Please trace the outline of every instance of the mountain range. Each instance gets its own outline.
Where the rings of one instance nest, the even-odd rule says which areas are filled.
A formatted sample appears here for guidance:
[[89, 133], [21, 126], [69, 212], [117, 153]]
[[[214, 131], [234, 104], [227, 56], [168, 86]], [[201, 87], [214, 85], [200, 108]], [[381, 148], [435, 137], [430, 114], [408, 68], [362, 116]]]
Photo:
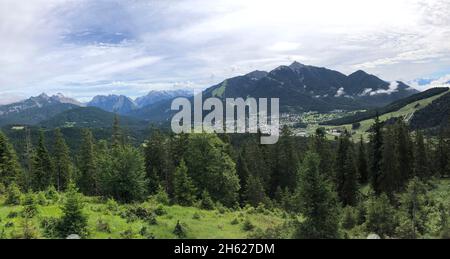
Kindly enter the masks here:
[[[280, 111], [295, 113], [310, 111], [326, 112], [334, 110], [358, 110], [384, 106], [395, 101], [419, 92], [402, 82], [388, 82], [360, 70], [348, 75], [325, 68], [305, 65], [295, 62], [288, 66], [280, 66], [268, 72], [264, 71], [254, 71], [245, 75], [230, 78], [203, 91], [204, 98], [215, 97], [225, 100], [225, 98], [251, 97], [260, 98], [280, 98]], [[95, 96], [90, 102], [83, 104], [73, 99], [65, 97], [61, 94], [50, 96], [43, 94], [12, 104], [0, 106], [0, 125], [13, 124], [23, 124], [34, 125], [49, 120], [57, 115], [72, 109], [85, 106], [99, 108], [107, 112], [135, 118], [141, 120], [156, 122], [167, 121], [173, 113], [170, 109], [171, 101], [177, 97], [187, 97], [192, 98], [192, 92], [185, 90], [178, 90], [174, 91], [152, 91], [147, 94], [134, 100], [124, 95], [103, 95]], [[79, 109], [78, 112], [84, 111]]]

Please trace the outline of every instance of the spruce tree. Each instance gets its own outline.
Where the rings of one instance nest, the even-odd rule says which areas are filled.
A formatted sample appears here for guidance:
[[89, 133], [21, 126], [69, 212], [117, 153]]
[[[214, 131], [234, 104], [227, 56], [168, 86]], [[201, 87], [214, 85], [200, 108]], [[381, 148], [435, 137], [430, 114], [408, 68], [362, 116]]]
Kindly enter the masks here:
[[319, 172], [323, 174], [327, 174], [326, 177], [331, 180], [333, 177], [333, 169], [334, 153], [332, 150], [330, 143], [326, 138], [326, 132], [324, 128], [318, 128], [315, 133], [315, 134], [312, 138], [310, 146], [310, 150], [312, 150], [319, 155], [320, 159]]
[[122, 130], [120, 127], [120, 123], [119, 116], [116, 114], [115, 113], [113, 125], [112, 131], [113, 129], [112, 138], [112, 147], [115, 148], [119, 147], [123, 145], [124, 145], [124, 137], [122, 131]]
[[416, 176], [423, 180], [428, 178], [429, 176], [430, 178], [430, 173], [429, 162], [423, 135], [422, 132], [418, 131], [416, 132], [415, 143], [415, 160], [414, 158], [415, 165], [414, 170], [415, 168], [415, 176]]
[[0, 183], [4, 185], [4, 186], [8, 186], [13, 183], [17, 183], [18, 184], [22, 176], [22, 172], [15, 152], [12, 146], [9, 142], [5, 135], [0, 131]]
[[107, 176], [106, 181], [108, 186], [106, 195], [111, 196], [118, 201], [126, 203], [143, 200], [148, 192], [147, 187], [148, 184], [145, 173], [145, 165], [143, 156], [139, 150], [129, 145], [124, 145], [123, 147], [114, 149], [111, 158], [111, 166], [106, 169], [111, 171], [101, 174]]
[[240, 186], [242, 186], [239, 193], [240, 202], [243, 204], [245, 200], [245, 195], [247, 184], [248, 177], [250, 176], [249, 170], [247, 166], [247, 164], [241, 152], [241, 154], [239, 154], [236, 166], [236, 170], [239, 180]]
[[339, 139], [339, 143], [336, 162], [335, 171], [336, 172], [335, 179], [338, 196], [343, 205], [346, 206], [348, 205], [353, 206], [357, 203], [358, 189], [358, 184], [357, 169], [354, 160], [353, 144], [351, 142], [347, 133], [344, 133]]
[[173, 175], [172, 166], [171, 162], [169, 158], [168, 141], [165, 135], [158, 130], [153, 128], [150, 138], [146, 141], [144, 150], [145, 156], [145, 167], [147, 178], [151, 180], [148, 183], [148, 189], [150, 193], [155, 193], [159, 185], [163, 186], [167, 193], [172, 197], [173, 191]]
[[54, 169], [50, 155], [45, 144], [45, 140], [43, 131], [41, 131], [39, 137], [39, 141], [33, 156], [33, 169], [31, 177], [31, 187], [36, 191], [43, 191], [47, 189], [53, 183]]
[[82, 200], [82, 196], [78, 192], [78, 191], [73, 183], [70, 183], [67, 190], [65, 202], [61, 209], [62, 209], [63, 215], [58, 225], [58, 231], [61, 238], [65, 238], [72, 234], [76, 234], [82, 237], [88, 237], [88, 216], [83, 212], [84, 204]]
[[326, 239], [339, 238], [339, 225], [338, 204], [336, 195], [328, 184], [323, 175], [319, 173], [319, 157], [315, 153], [308, 152], [305, 157], [299, 173], [300, 177], [298, 187], [298, 193], [302, 215], [306, 217], [305, 221], [300, 224], [295, 233], [295, 238], [308, 239]]
[[82, 136], [82, 142], [78, 159], [79, 163], [78, 167], [80, 172], [79, 181], [80, 190], [87, 195], [94, 195], [99, 194], [99, 178], [94, 146], [94, 141], [93, 136], [91, 131], [87, 129], [83, 129]]
[[396, 134], [394, 128], [391, 126], [387, 127], [384, 133], [384, 142], [382, 148], [381, 173], [379, 177], [379, 192], [387, 194], [388, 197], [392, 199], [394, 198], [394, 193], [401, 189], [402, 183], [402, 177], [400, 172], [400, 168], [398, 164], [398, 154], [396, 150]]
[[369, 233], [373, 233], [381, 236], [382, 237], [393, 237], [395, 229], [397, 225], [397, 220], [396, 216], [395, 209], [390, 203], [389, 197], [385, 194], [382, 194], [378, 196], [371, 196], [367, 203], [367, 210], [366, 223], [365, 225]]
[[368, 181], [369, 175], [367, 157], [366, 149], [362, 135], [361, 137], [358, 150], [358, 154], [357, 167], [358, 171], [359, 181], [362, 184], [366, 184]]
[[185, 160], [181, 160], [180, 165], [176, 168], [174, 176], [174, 201], [178, 204], [185, 206], [192, 206], [196, 199], [196, 189], [193, 183], [192, 184], [192, 179], [188, 175], [188, 170], [184, 161]]
[[245, 191], [245, 195], [246, 203], [251, 205], [256, 208], [259, 204], [264, 202], [266, 198], [265, 192], [263, 184], [261, 180], [258, 176], [249, 175], [247, 180], [246, 182]]
[[380, 187], [380, 178], [382, 173], [381, 169], [381, 165], [383, 156], [383, 132], [382, 134], [383, 125], [380, 121], [378, 111], [374, 123], [372, 127], [372, 133], [370, 137], [371, 153], [371, 159], [370, 178], [371, 184], [373, 189], [378, 196], [382, 191]]
[[55, 132], [54, 160], [55, 162], [55, 184], [58, 191], [66, 190], [68, 184], [71, 180], [73, 167], [71, 162], [69, 149], [65, 141], [60, 129], [56, 129]]
[[399, 186], [397, 190], [402, 190], [405, 186], [408, 180], [412, 178], [414, 174], [414, 170], [413, 165], [414, 167], [413, 147], [411, 139], [407, 125], [403, 121], [399, 121], [394, 128], [395, 128], [396, 150], [397, 164], [399, 167], [398, 172], [400, 173], [398, 181]]

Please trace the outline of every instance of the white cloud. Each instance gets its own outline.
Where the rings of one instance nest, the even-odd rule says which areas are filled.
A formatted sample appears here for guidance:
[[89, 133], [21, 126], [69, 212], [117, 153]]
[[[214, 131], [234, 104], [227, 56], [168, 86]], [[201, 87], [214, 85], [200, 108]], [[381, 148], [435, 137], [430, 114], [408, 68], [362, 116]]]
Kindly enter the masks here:
[[335, 95], [335, 97], [339, 97], [344, 95], [345, 93], [345, 92], [343, 87], [342, 87], [338, 89]]
[[[67, 95], [74, 93], [77, 97], [87, 98], [101, 91], [114, 91], [130, 95], [164, 86], [170, 87], [176, 82], [189, 82], [188, 87], [206, 87], [219, 82], [226, 78], [256, 70], [268, 70], [295, 60], [308, 64], [329, 67], [349, 74], [357, 69], [364, 69], [387, 80], [403, 80], [410, 81], [450, 68], [450, 21], [448, 0], [387, 0], [371, 1], [349, 0], [281, 0], [277, 1], [263, 0], [229, 0], [141, 1], [129, 0], [119, 1], [97, 0], [38, 0], [30, 1], [0, 0], [0, 9], [0, 99], [30, 96], [44, 91], [51, 93], [62, 92]], [[112, 82], [124, 82], [128, 87], [116, 85]]]

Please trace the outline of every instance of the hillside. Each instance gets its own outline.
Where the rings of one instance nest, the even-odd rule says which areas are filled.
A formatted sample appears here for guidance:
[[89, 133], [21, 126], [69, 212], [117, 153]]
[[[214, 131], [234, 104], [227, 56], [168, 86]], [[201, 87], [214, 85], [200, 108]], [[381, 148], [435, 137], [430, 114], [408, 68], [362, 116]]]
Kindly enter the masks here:
[[415, 130], [416, 129], [424, 129], [438, 127], [444, 127], [450, 123], [450, 92], [447, 92], [446, 94], [439, 98], [435, 100], [430, 104], [424, 108], [415, 112], [413, 116], [410, 121], [410, 127]]
[[[115, 113], [107, 112], [99, 108], [91, 107], [82, 107], [63, 112], [59, 114], [48, 120], [39, 123], [39, 126], [50, 129], [59, 127], [64, 128], [76, 127], [83, 128], [111, 128], [112, 122], [114, 121]], [[132, 118], [124, 116], [119, 116], [120, 123], [127, 127], [145, 127], [146, 123], [137, 119]]]
[[[420, 117], [432, 118], [428, 120], [434, 120], [434, 114], [428, 112], [434, 110], [434, 108], [424, 109], [434, 103], [436, 103], [431, 107], [440, 106], [439, 104], [445, 104], [448, 108], [449, 102], [447, 102], [450, 91], [447, 87], [446, 91], [442, 93], [434, 95], [430, 97], [411, 102], [408, 101], [408, 104], [394, 111], [386, 113], [380, 115], [380, 121], [387, 121], [391, 119], [400, 118], [410, 123], [414, 117], [416, 113], [420, 112]], [[366, 140], [368, 137], [368, 132], [370, 128], [374, 122], [374, 117], [370, 118], [359, 121], [352, 121], [352, 123], [345, 124], [341, 125], [330, 125], [328, 124], [324, 127], [329, 131], [327, 132], [332, 132], [336, 130], [342, 131], [344, 128], [348, 131], [353, 133], [353, 139], [359, 139], [362, 135]], [[434, 127], [436, 125], [428, 124], [425, 119], [421, 129], [430, 128]], [[357, 128], [352, 124], [359, 123]], [[415, 121], [419, 121], [416, 118]]]
[[322, 123], [322, 125], [341, 125], [350, 124], [361, 121], [369, 119], [375, 117], [378, 112], [379, 115], [383, 115], [388, 113], [397, 111], [403, 107], [409, 104], [435, 96], [439, 95], [448, 91], [450, 88], [433, 88], [426, 91], [412, 95], [408, 97], [394, 102], [384, 107], [373, 109], [363, 112], [359, 112], [353, 115], [333, 120], [327, 121]]

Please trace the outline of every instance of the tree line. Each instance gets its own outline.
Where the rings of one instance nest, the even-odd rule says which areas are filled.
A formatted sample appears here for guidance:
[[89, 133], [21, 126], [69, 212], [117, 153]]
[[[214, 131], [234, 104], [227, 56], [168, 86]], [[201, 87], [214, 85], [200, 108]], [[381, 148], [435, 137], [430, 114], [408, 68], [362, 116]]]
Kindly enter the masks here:
[[[4, 134], [0, 132], [0, 183], [3, 189], [19, 188], [23, 191], [42, 191], [52, 188], [62, 192], [68, 190], [73, 193], [75, 186], [85, 195], [112, 198], [123, 203], [139, 202], [151, 195], [165, 193], [172, 203], [189, 207], [200, 201], [206, 209], [216, 202], [231, 208], [262, 205], [272, 208], [279, 208], [289, 213], [302, 215], [305, 219], [296, 226], [295, 237], [304, 238], [342, 238], [342, 227], [350, 228], [361, 223], [370, 230], [381, 235], [390, 236], [395, 234], [407, 237], [419, 235], [425, 232], [425, 207], [433, 203], [426, 197], [430, 179], [450, 176], [450, 128], [442, 128], [437, 138], [425, 138], [421, 131], [411, 133], [403, 120], [391, 125], [383, 125], [377, 117], [370, 133], [370, 139], [367, 143], [362, 139], [357, 143], [353, 142], [349, 133], [345, 133], [333, 141], [327, 140], [325, 130], [320, 128], [309, 138], [294, 137], [287, 126], [283, 128], [280, 140], [276, 145], [259, 145], [257, 135], [236, 136], [221, 134], [172, 134], [154, 128], [148, 139], [139, 147], [129, 144], [116, 116], [113, 126], [113, 133], [110, 140], [95, 140], [90, 129], [83, 129], [80, 150], [75, 154], [69, 149], [59, 128], [55, 130], [53, 152], [49, 151], [42, 131], [36, 146], [27, 145], [25, 160], [20, 162], [13, 147]], [[435, 204], [446, 212], [448, 204]], [[394, 210], [402, 212], [393, 219]], [[365, 193], [361, 191], [364, 186], [369, 190]]]

